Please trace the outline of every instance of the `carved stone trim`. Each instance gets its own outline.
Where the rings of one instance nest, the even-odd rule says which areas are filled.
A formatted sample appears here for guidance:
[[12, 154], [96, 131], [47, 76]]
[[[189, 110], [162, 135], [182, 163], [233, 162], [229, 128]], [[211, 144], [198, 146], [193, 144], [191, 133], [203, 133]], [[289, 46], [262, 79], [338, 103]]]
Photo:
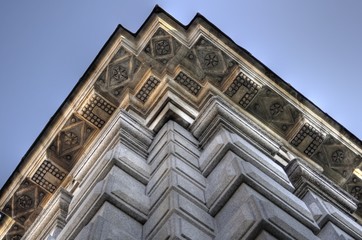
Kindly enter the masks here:
[[51, 193], [53, 193], [61, 183], [63, 181], [67, 174], [66, 172], [62, 170], [51, 162], [46, 160], [45, 160], [33, 176], [32, 179], [37, 184]]
[[178, 83], [192, 94], [196, 96], [198, 95], [202, 87], [195, 81], [188, 76], [182, 72], [181, 72], [176, 76], [175, 81]]
[[257, 94], [260, 88], [261, 87], [243, 73], [240, 73], [234, 80], [230, 85], [225, 92], [225, 94], [232, 98], [236, 95], [238, 103], [244, 108], [246, 108]]
[[317, 193], [324, 198], [328, 199], [328, 201], [333, 202], [337, 205], [343, 209], [348, 212], [352, 212], [356, 210], [358, 201], [355, 199], [348, 193], [339, 186], [334, 183], [322, 174], [317, 172], [298, 159], [293, 159], [287, 166], [285, 170], [289, 177], [295, 188], [294, 194], [301, 198], [310, 190]]
[[310, 124], [309, 123], [305, 123], [299, 131], [294, 137], [291, 141], [291, 144], [296, 147], [302, 152], [303, 152], [309, 157], [313, 155], [321, 144], [323, 143], [324, 137], [322, 133], [321, 133], [314, 127]]
[[88, 101], [83, 107], [81, 111], [81, 115], [87, 120], [94, 125], [99, 128], [102, 128], [116, 109], [117, 108], [100, 96], [96, 94], [93, 94], [89, 99]]
[[160, 80], [156, 79], [157, 78], [151, 76], [142, 87], [139, 92], [138, 92], [136, 96], [141, 102], [145, 103], [151, 94], [153, 92], [160, 82]]

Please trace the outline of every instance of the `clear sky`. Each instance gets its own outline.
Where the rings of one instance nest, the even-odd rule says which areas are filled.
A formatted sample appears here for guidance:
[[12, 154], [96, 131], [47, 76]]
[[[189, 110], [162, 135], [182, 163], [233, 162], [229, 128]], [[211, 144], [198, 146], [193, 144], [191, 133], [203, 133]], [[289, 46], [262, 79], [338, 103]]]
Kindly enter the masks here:
[[0, 107], [0, 187], [4, 184], [19, 162], [54, 113], [65, 99], [119, 23], [134, 33], [141, 26], [157, 3], [178, 20], [186, 26], [198, 11], [220, 29], [323, 110], [361, 139], [362, 135], [361, 89], [362, 83], [360, 72], [362, 67], [362, 0], [356, 0], [272, 0], [166, 0], [162, 1], [150, 0], [113, 0], [97, 1], [73, 0], [51, 1], [47, 0], [17, 1], [0, 0], [0, 80], [1, 84]]

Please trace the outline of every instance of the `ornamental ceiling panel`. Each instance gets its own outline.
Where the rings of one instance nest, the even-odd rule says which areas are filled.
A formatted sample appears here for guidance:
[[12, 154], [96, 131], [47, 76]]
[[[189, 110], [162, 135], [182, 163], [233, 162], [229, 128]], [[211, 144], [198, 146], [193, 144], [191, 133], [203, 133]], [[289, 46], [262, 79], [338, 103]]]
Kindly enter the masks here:
[[114, 104], [117, 105], [120, 101], [121, 96], [127, 84], [134, 79], [135, 74], [140, 70], [142, 63], [135, 56], [127, 51], [124, 47], [120, 47], [120, 48], [113, 57], [110, 62], [102, 72], [96, 81], [95, 90], [105, 97]]
[[88, 142], [90, 140], [91, 136], [95, 134], [96, 128], [90, 124], [73, 114], [59, 132], [47, 150], [47, 154], [48, 158], [53, 160], [59, 166], [68, 171], [73, 167], [80, 153]]
[[[269, 127], [275, 130], [278, 134], [287, 139], [289, 135], [297, 125], [302, 118], [302, 114], [292, 105], [282, 97], [274, 91], [265, 85], [258, 93], [254, 99], [247, 108], [247, 111], [259, 119], [265, 124]], [[255, 89], [251, 91], [255, 93]]]
[[243, 73], [239, 73], [235, 78], [230, 85], [229, 85], [224, 93], [229, 97], [235, 102], [239, 104], [241, 107], [245, 108], [249, 105], [256, 95], [260, 89], [260, 86], [254, 81], [248, 77]]
[[156, 71], [162, 72], [169, 63], [174, 62], [179, 62], [178, 58], [182, 55], [179, 51], [185, 48], [181, 43], [174, 38], [163, 29], [159, 27], [157, 30], [148, 43], [147, 43], [142, 52], [145, 53], [146, 56], [144, 60], [150, 64]]
[[220, 87], [226, 77], [230, 75], [233, 70], [237, 68], [237, 63], [217, 47], [204, 37], [200, 37], [192, 47], [186, 54], [184, 58], [181, 62], [182, 65], [187, 68], [187, 70], [191, 72], [197, 80], [208, 81], [216, 86]]
[[10, 229], [7, 233], [7, 235], [2, 239], [5, 240], [21, 240], [21, 239], [25, 232], [25, 229], [20, 225], [16, 223], [14, 223]]
[[345, 189], [355, 198], [359, 201], [358, 206], [356, 213], [361, 216], [362, 216], [362, 182], [361, 178], [353, 174], [348, 180], [344, 186]]
[[4, 213], [15, 220], [19, 224], [23, 227], [29, 226], [32, 222], [38, 215], [41, 209], [41, 204], [43, 200], [47, 195], [46, 191], [41, 188], [29, 180], [25, 179], [18, 188], [15, 192], [11, 199], [6, 203], [2, 211]]
[[351, 176], [354, 170], [361, 162], [361, 158], [345, 146], [339, 141], [332, 137], [333, 136], [328, 135], [321, 145], [317, 151], [311, 158], [316, 162], [322, 166], [326, 175], [330, 177], [340, 184], [344, 184]]
[[304, 153], [307, 157], [311, 157], [317, 150], [322, 143], [324, 139], [324, 135], [322, 133], [309, 123], [304, 123], [299, 129], [297, 133], [292, 139], [290, 142], [292, 146], [293, 146], [302, 153]]

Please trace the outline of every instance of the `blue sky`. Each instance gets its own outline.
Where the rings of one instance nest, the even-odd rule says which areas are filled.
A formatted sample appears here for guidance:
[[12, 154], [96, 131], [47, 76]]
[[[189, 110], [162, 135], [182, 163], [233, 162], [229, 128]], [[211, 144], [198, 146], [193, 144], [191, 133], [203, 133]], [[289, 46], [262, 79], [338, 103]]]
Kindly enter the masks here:
[[362, 68], [362, 0], [302, 0], [230, 0], [216, 1], [188, 0], [177, 1], [133, 0], [114, 0], [98, 1], [72, 0], [52, 1], [46, 0], [20, 1], [10, 1], [0, 0], [0, 80], [1, 84], [0, 105], [0, 187], [4, 184], [19, 162], [46, 124], [70, 92], [119, 23], [134, 33], [141, 26], [156, 4], [158, 4], [183, 24], [188, 24], [198, 11], [220, 29], [323, 110], [362, 140], [361, 92], [362, 82], [359, 72]]

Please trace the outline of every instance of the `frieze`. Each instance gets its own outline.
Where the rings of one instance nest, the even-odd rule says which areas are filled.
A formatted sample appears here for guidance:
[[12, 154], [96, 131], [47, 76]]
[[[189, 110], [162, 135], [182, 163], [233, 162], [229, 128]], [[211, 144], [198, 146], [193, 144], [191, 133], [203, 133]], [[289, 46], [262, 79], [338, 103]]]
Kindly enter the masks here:
[[290, 143], [295, 147], [301, 152], [305, 154], [309, 157], [310, 157], [316, 152], [318, 148], [322, 143], [324, 139], [324, 138], [323, 134], [310, 124], [309, 123], [305, 123], [291, 141]]
[[68, 120], [62, 129], [60, 130], [55, 138], [50, 145], [47, 150], [47, 157], [55, 162], [59, 166], [68, 172], [72, 168], [77, 160], [79, 154], [84, 147], [88, 142], [90, 138], [94, 135], [96, 131], [95, 127], [73, 114]]
[[145, 47], [143, 51], [148, 55], [163, 65], [166, 65], [177, 53], [181, 46], [181, 43], [175, 39], [169, 34], [164, 30], [161, 28], [159, 28]]
[[260, 86], [255, 82], [244, 74], [245, 73], [240, 73], [229, 86], [225, 92], [225, 94], [237, 102], [244, 108], [246, 108], [251, 102], [258, 92], [260, 88]]
[[360, 157], [345, 146], [339, 141], [332, 137], [328, 134], [316, 153], [310, 158], [323, 167], [325, 174], [335, 180], [338, 184], [342, 184], [348, 180], [351, 176], [354, 170], [361, 162]]
[[188, 71], [193, 72], [193, 75], [197, 76], [197, 80], [201, 80], [205, 79], [217, 86], [220, 87], [223, 82], [231, 73], [237, 66], [237, 63], [227, 55], [208, 40], [204, 37], [200, 37], [190, 50], [186, 54], [186, 55], [182, 61], [181, 60], [182, 65], [188, 69]]
[[24, 227], [27, 226], [32, 223], [27, 221], [36, 217], [39, 212], [39, 208], [43, 200], [47, 195], [46, 191], [32, 182], [28, 179], [25, 179], [16, 191], [12, 197], [5, 205], [2, 211], [4, 213], [15, 220], [19, 224]]
[[53, 193], [59, 186], [64, 179], [66, 177], [67, 173], [59, 167], [57, 166], [53, 163], [51, 161], [45, 160], [37, 170], [35, 174], [33, 175], [32, 180], [43, 188], [51, 193]]
[[136, 57], [121, 47], [116, 54], [115, 54], [110, 62], [102, 72], [96, 81], [95, 88], [101, 95], [105, 95], [109, 100], [116, 104], [120, 101], [120, 98], [124, 89], [128, 82], [132, 80], [134, 76], [139, 70], [142, 64]]
[[[247, 106], [246, 110], [259, 119], [265, 124], [273, 129], [283, 137], [287, 138], [297, 125], [302, 118], [302, 113], [298, 110], [281, 96], [267, 86], [265, 86], [260, 89], [251, 103], [245, 102]], [[253, 91], [255, 92], [255, 88], [250, 87], [250, 89], [254, 89]], [[249, 87], [251, 84], [249, 82]]]
[[[294, 194], [302, 193], [302, 187], [317, 189], [332, 201], [335, 201], [350, 212], [354, 211], [355, 198], [359, 201], [357, 212], [362, 217], [362, 179], [353, 173], [354, 169], [361, 165], [361, 157], [335, 138], [327, 136], [311, 124], [303, 122], [303, 113], [278, 93], [290, 89], [275, 83], [281, 79], [265, 67], [263, 71], [268, 81], [272, 80], [271, 85], [282, 88], [279, 92], [250, 78], [239, 70], [239, 64], [233, 59], [239, 53], [235, 50], [231, 56], [225, 53], [233, 47], [220, 49], [217, 45], [223, 40], [214, 41], [207, 37], [201, 36], [191, 45], [184, 45], [164, 29], [159, 28], [147, 43], [143, 44], [140, 37], [128, 46], [145, 46], [140, 49], [134, 49], [138, 56], [127, 50], [125, 46], [106, 48], [111, 49], [117, 48], [109, 58], [108, 52], [101, 54], [95, 64], [103, 64], [102, 60], [108, 61], [100, 71], [94, 72], [98, 65], [91, 66], [89, 75], [92, 82], [94, 76], [96, 80], [90, 96], [81, 105], [73, 106], [77, 101], [69, 100], [65, 105], [74, 107], [73, 112], [62, 128], [51, 136], [51, 143], [46, 149], [46, 158], [37, 169], [33, 169], [4, 206], [1, 211], [16, 222], [10, 229], [4, 239], [20, 239], [39, 213], [44, 203], [62, 184], [92, 139], [104, 128], [116, 110], [126, 93], [134, 93], [139, 80], [151, 69], [158, 76], [164, 75], [173, 76], [180, 68], [185, 71], [178, 73], [174, 80], [181, 87], [194, 96], [198, 96], [207, 82], [220, 89], [228, 97], [252, 116], [248, 121], [259, 120], [262, 126], [258, 126], [257, 131], [267, 127], [266, 132], [278, 135], [289, 143], [285, 147], [288, 151], [294, 148], [324, 168], [323, 176], [308, 167], [295, 167], [294, 172], [289, 174], [297, 190]], [[152, 76], [147, 79], [142, 87], [137, 89], [136, 97], [141, 103], [146, 103], [161, 81]], [[332, 184], [337, 184], [350, 193], [345, 195], [342, 190]], [[54, 127], [49, 127], [45, 133], [53, 133]], [[245, 63], [242, 54], [237, 61]], [[80, 83], [75, 92], [83, 90]], [[148, 156], [147, 147], [141, 154]], [[295, 97], [295, 93], [292, 89], [288, 94]], [[253, 60], [244, 65], [253, 66]], [[187, 35], [185, 39], [200, 35]], [[203, 31], [196, 34], [208, 34]], [[326, 132], [330, 126], [325, 126]], [[210, 95], [217, 91], [210, 91]]]
[[141, 102], [145, 103], [149, 97], [152, 92], [153, 92], [160, 82], [158, 79], [152, 76], [151, 76], [142, 87], [136, 95], [136, 96]]
[[201, 89], [201, 87], [196, 81], [192, 79], [184, 73], [182, 72], [181, 72], [176, 76], [175, 81], [178, 83], [192, 94], [196, 96], [198, 95]]
[[95, 126], [99, 128], [102, 128], [116, 109], [116, 107], [97, 94], [93, 94], [88, 101], [83, 107], [81, 111], [81, 115], [89, 122]]

